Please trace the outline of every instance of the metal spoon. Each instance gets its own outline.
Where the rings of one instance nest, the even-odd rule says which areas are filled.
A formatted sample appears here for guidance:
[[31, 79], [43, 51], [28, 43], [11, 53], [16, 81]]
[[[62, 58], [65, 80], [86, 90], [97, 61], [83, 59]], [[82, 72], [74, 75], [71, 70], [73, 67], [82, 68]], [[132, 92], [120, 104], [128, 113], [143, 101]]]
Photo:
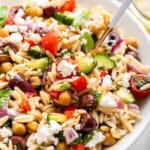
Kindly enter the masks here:
[[11, 61], [11, 60], [10, 56], [9, 56], [5, 54], [0, 54], [0, 63], [7, 62]]
[[112, 30], [113, 28], [119, 20], [125, 11], [128, 7], [129, 5], [133, 0], [124, 0], [124, 1], [120, 8], [112, 19], [110, 23], [100, 38], [96, 44], [96, 49], [101, 46], [103, 42], [107, 36]]

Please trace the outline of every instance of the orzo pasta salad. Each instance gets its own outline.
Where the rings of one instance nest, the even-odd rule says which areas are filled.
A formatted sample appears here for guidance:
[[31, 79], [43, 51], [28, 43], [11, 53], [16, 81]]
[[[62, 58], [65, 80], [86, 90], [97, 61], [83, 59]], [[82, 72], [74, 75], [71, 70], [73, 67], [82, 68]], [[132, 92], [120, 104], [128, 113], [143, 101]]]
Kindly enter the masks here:
[[106, 39], [101, 47], [95, 49], [96, 43], [106, 28], [111, 18], [111, 14], [106, 10], [100, 6], [89, 9], [77, 5], [75, 0], [32, 0], [21, 6], [16, 6], [9, 8], [6, 6], [0, 6], [0, 150], [99, 150], [113, 145], [127, 134], [133, 131], [134, 125], [138, 123], [141, 119], [139, 106], [137, 104], [138, 99], [150, 95], [150, 79], [147, 75], [150, 69], [150, 66], [143, 66], [138, 55], [138, 42], [132, 37], [125, 38], [118, 29], [113, 29]]

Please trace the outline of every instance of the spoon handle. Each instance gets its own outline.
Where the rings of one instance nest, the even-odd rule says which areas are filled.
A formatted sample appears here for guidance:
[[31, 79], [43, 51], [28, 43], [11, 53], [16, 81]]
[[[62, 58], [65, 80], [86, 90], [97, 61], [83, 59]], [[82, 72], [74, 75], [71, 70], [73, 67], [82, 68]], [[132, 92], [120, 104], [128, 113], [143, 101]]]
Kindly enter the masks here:
[[96, 50], [100, 45], [101, 47], [101, 45], [107, 36], [112, 30], [115, 25], [119, 20], [125, 11], [128, 7], [129, 5], [133, 0], [124, 0], [123, 4], [121, 6], [115, 15], [112, 19], [110, 23], [107, 27], [107, 28], [102, 35], [96, 44], [96, 48], [95, 46]]
[[117, 12], [116, 14], [112, 19], [109, 25], [110, 28], [113, 28], [118, 21], [121, 17], [125, 11], [127, 9], [129, 5], [133, 0], [124, 0], [124, 1], [120, 8]]

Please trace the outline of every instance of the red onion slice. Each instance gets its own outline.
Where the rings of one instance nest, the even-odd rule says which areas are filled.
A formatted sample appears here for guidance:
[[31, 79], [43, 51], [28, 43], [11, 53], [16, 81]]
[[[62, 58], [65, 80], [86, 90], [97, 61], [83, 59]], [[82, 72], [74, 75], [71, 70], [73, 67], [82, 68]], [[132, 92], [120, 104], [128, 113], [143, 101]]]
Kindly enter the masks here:
[[139, 74], [143, 74], [145, 73], [136, 66], [132, 64], [127, 64], [127, 68], [129, 72], [130, 70]]
[[2, 106], [4, 107], [0, 108], [0, 118], [6, 116], [7, 114], [7, 107], [6, 106]]
[[122, 100], [120, 99], [118, 99], [116, 100], [117, 104], [117, 108], [122, 109], [124, 108], [124, 104]]
[[120, 40], [116, 42], [116, 43], [112, 48], [112, 53], [115, 53], [119, 47], [120, 47], [123, 42], [124, 41], [120, 39]]
[[137, 113], [140, 113], [140, 110], [138, 105], [136, 104], [128, 104], [129, 110]]
[[64, 134], [66, 141], [66, 143], [69, 144], [73, 142], [74, 140], [78, 138], [78, 133], [71, 127], [67, 127], [66, 129], [65, 127]]

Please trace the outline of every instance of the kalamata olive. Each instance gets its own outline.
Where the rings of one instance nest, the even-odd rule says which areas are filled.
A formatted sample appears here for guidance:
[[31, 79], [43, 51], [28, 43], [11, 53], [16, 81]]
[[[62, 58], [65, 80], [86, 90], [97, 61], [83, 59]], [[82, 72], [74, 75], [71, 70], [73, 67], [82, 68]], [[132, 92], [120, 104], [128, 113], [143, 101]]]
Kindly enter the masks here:
[[82, 115], [81, 116], [81, 127], [80, 131], [83, 132], [90, 132], [96, 129], [97, 125], [97, 123], [95, 119], [91, 114], [87, 113], [86, 113]]
[[25, 150], [26, 148], [26, 142], [24, 138], [19, 136], [12, 136], [11, 139], [13, 144], [17, 146], [17, 150]]
[[26, 81], [18, 75], [17, 75], [12, 79], [10, 80], [9, 85], [12, 89], [15, 87], [19, 87], [22, 91], [27, 92], [35, 92], [35, 90], [32, 85], [32, 84]]
[[49, 18], [49, 17], [53, 17], [56, 12], [58, 11], [58, 7], [52, 6], [47, 6], [49, 7], [45, 7], [43, 10], [44, 14], [44, 17]]
[[9, 52], [8, 51], [10, 48], [12, 50], [16, 53], [18, 51], [18, 47], [13, 43], [9, 42], [5, 43], [2, 43], [0, 46], [0, 50], [2, 50], [4, 54]]
[[9, 11], [9, 16], [15, 16], [16, 14], [19, 10], [19, 9], [23, 9], [23, 6], [13, 6], [15, 7], [11, 7]]
[[92, 109], [96, 107], [97, 106], [97, 102], [94, 97], [94, 96], [90, 94], [86, 94], [82, 96], [79, 101], [79, 107], [82, 108], [86, 108], [84, 109], [88, 108], [86, 109]]

